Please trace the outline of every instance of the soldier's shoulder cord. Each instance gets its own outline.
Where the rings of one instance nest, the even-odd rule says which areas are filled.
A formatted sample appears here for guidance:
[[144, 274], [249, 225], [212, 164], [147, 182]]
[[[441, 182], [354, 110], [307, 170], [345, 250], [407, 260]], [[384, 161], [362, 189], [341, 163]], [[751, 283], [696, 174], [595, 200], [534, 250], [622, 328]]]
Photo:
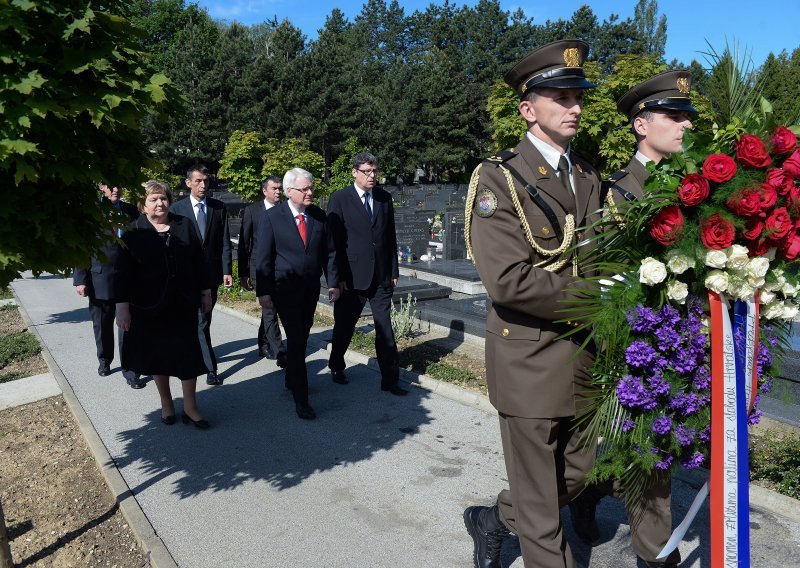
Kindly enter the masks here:
[[533, 200], [536, 205], [540, 208], [553, 228], [558, 241], [562, 242], [564, 234], [557, 217], [550, 205], [543, 199], [536, 188], [532, 186], [521, 176], [517, 170], [508, 164], [502, 165], [516, 178], [524, 183], [524, 188]]
[[499, 152], [488, 157], [484, 160], [489, 166], [489, 164], [497, 166], [506, 162], [518, 154], [513, 147], [512, 149], [506, 149]]

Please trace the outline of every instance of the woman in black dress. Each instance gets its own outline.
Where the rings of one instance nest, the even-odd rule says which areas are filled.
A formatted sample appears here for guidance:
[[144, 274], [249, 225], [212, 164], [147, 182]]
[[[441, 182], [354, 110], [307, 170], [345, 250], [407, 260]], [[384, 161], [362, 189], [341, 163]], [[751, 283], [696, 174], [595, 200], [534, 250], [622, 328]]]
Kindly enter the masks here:
[[120, 259], [121, 286], [116, 311], [117, 325], [125, 331], [121, 356], [123, 367], [144, 375], [153, 375], [160, 396], [162, 409], [161, 420], [168, 425], [175, 424], [175, 413], [169, 382], [170, 375], [181, 379], [184, 400], [182, 421], [204, 429], [210, 427], [196, 405], [196, 377], [209, 371], [210, 361], [204, 361], [197, 324], [198, 308], [206, 312], [211, 309], [211, 292], [200, 239], [190, 219], [168, 213], [173, 197], [166, 183], [150, 179], [145, 185], [145, 202], [139, 206], [143, 214], [129, 226], [122, 238], [124, 244]]

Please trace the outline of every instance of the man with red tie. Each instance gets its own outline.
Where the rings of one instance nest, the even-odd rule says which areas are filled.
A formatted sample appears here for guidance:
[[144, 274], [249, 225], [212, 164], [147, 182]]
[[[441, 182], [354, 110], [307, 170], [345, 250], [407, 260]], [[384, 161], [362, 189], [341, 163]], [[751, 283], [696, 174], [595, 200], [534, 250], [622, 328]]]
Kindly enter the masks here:
[[[335, 252], [328, 244], [327, 216], [323, 210], [312, 204], [313, 192], [313, 175], [300, 168], [288, 170], [283, 179], [283, 188], [288, 200], [268, 210], [258, 228], [255, 253], [256, 291], [260, 304], [264, 307], [274, 307], [284, 325], [287, 341], [286, 386], [292, 391], [298, 417], [311, 421], [316, 415], [308, 400], [308, 382], [305, 358], [308, 339], [319, 295], [320, 277], [324, 271], [329, 281], [336, 280]], [[333, 287], [329, 289], [329, 299], [335, 302], [339, 297], [339, 287]]]

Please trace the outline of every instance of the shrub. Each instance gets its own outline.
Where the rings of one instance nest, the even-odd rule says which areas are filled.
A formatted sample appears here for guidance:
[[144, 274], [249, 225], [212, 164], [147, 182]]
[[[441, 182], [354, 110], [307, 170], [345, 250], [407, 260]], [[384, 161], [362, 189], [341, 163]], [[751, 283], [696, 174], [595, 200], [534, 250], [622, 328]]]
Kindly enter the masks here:
[[401, 298], [399, 308], [395, 308], [394, 302], [391, 304], [390, 311], [391, 324], [396, 338], [407, 338], [412, 336], [414, 326], [416, 322], [416, 300], [409, 292], [405, 304]]
[[469, 371], [465, 370], [441, 361], [437, 361], [429, 363], [425, 370], [425, 374], [442, 381], [454, 383], [465, 383], [475, 378]]
[[28, 358], [36, 355], [42, 350], [35, 336], [29, 332], [20, 332], [0, 338], [0, 368], [7, 366], [11, 362]]
[[792, 435], [782, 437], [775, 435], [775, 432], [767, 431], [762, 436], [754, 438], [750, 451], [751, 470], [750, 475], [750, 480], [760, 480], [768, 482], [774, 489], [783, 494], [796, 499], [800, 499], [800, 436]]

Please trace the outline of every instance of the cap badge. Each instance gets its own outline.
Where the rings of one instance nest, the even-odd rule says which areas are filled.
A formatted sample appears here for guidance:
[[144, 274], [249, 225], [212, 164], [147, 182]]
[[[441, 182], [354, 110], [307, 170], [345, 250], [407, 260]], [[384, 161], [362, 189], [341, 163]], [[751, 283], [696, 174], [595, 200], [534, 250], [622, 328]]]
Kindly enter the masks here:
[[568, 48], [564, 50], [563, 55], [564, 61], [567, 67], [581, 67], [580, 53], [578, 48]]
[[685, 77], [679, 77], [677, 80], [677, 87], [680, 93], [684, 94], [688, 94], [690, 92], [690, 88], [689, 79]]
[[547, 175], [548, 171], [546, 167], [544, 166], [539, 166], [538, 169], [539, 174], [542, 175]]

